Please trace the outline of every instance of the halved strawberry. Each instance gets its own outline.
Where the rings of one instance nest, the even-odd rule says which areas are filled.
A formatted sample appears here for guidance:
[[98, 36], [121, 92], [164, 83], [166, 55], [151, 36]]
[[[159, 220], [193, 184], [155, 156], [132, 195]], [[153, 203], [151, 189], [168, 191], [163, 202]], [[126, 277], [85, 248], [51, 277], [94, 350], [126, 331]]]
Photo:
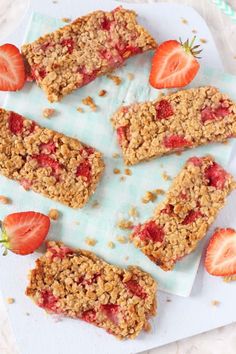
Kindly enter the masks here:
[[171, 88], [182, 87], [188, 85], [193, 79], [197, 73], [200, 66], [196, 58], [196, 57], [201, 51], [198, 46], [193, 46], [194, 41], [196, 37], [194, 37], [190, 44], [188, 40], [184, 43], [174, 40], [169, 40], [161, 44], [157, 49], [155, 53], [152, 62], [152, 66], [149, 81], [152, 86], [159, 89], [166, 88]]
[[0, 91], [13, 91], [20, 90], [23, 86], [25, 82], [25, 69], [23, 59], [18, 48], [11, 44], [5, 44], [0, 47]]
[[11, 214], [4, 218], [3, 222], [1, 223], [2, 229], [2, 239], [0, 242], [8, 249], [17, 254], [24, 255], [32, 253], [40, 246], [46, 237], [48, 233], [50, 225], [50, 221], [49, 217], [43, 214], [31, 211], [27, 212], [23, 212], [15, 213]]
[[205, 267], [208, 273], [212, 275], [221, 276], [228, 276], [236, 274], [236, 233], [234, 229], [228, 228], [218, 228], [215, 232], [211, 238], [207, 249], [205, 261]]

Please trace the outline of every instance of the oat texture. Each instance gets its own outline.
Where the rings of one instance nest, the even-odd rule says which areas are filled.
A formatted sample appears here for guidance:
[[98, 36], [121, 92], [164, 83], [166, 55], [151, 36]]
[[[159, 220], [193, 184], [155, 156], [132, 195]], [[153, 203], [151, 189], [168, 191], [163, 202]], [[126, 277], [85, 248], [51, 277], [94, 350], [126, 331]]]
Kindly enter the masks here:
[[214, 142], [223, 142], [232, 137], [236, 137], [236, 104], [232, 102], [228, 96], [222, 93], [215, 87], [208, 86], [179, 91], [156, 100], [143, 103], [135, 103], [129, 106], [123, 106], [113, 115], [112, 120], [113, 125], [117, 132], [118, 141], [123, 153], [124, 160], [127, 165], [137, 164], [141, 161], [164, 155], [181, 151], [185, 149], [207, 144]]
[[142, 329], [148, 329], [148, 319], [156, 313], [156, 301], [155, 297], [156, 289], [156, 284], [152, 277], [148, 274], [135, 267], [130, 267], [126, 269], [122, 269], [108, 263], [97, 257], [94, 253], [82, 250], [73, 250], [65, 246], [61, 243], [50, 241], [47, 246], [47, 252], [36, 261], [36, 267], [30, 272], [30, 282], [26, 290], [26, 295], [30, 296], [36, 304], [48, 312], [71, 317], [77, 319], [81, 319], [104, 329], [109, 333], [121, 339], [128, 338], [135, 338]]

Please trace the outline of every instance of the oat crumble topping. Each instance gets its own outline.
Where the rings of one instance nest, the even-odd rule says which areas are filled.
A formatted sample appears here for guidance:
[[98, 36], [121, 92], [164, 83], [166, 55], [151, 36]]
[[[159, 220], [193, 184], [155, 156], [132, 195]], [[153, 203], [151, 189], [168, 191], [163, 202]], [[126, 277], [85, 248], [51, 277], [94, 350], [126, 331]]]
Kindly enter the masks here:
[[114, 168], [113, 171], [114, 174], [120, 174], [121, 173], [120, 169], [116, 168]]
[[112, 80], [115, 84], [117, 86], [118, 86], [122, 83], [122, 79], [118, 76], [114, 75], [107, 75], [108, 78]]
[[142, 196], [142, 203], [146, 204], [150, 202], [154, 202], [157, 198], [157, 195], [154, 193], [150, 191], [147, 191], [144, 196], [143, 198]]
[[122, 244], [126, 244], [128, 241], [126, 237], [121, 235], [119, 236], [116, 237], [116, 238], [118, 242]]
[[0, 196], [0, 204], [5, 204], [3, 205], [11, 204], [12, 203], [11, 199], [5, 196], [1, 195]]
[[122, 219], [118, 221], [117, 226], [118, 228], [126, 230], [128, 229], [132, 229], [133, 228], [133, 224], [132, 221], [126, 219]]
[[15, 299], [11, 297], [10, 297], [6, 299], [7, 303], [10, 304], [11, 304], [15, 303]]
[[49, 218], [56, 221], [57, 220], [58, 220], [60, 214], [58, 210], [56, 209], [50, 209], [49, 213], [48, 214]]
[[87, 245], [92, 247], [96, 245], [97, 241], [95, 239], [87, 237], [85, 240], [85, 242]]
[[45, 108], [43, 111], [43, 115], [45, 118], [49, 118], [53, 116], [55, 112], [55, 109], [51, 108]]
[[107, 245], [108, 247], [112, 249], [115, 248], [115, 243], [111, 241], [109, 241]]
[[101, 97], [105, 96], [107, 93], [107, 91], [103, 89], [99, 91], [98, 95]]

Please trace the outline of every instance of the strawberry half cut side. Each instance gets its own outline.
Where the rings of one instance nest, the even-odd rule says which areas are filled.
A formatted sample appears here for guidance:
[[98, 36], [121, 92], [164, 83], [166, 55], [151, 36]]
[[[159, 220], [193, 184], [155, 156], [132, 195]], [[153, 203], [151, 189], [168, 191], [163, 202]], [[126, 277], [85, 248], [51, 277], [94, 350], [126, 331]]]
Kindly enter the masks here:
[[42, 243], [45, 239], [48, 233], [50, 225], [50, 221], [49, 217], [43, 214], [31, 211], [26, 212], [22, 212], [10, 214], [6, 216], [1, 224], [2, 232], [2, 238], [0, 241], [5, 247], [6, 251], [8, 249], [17, 254], [21, 255], [25, 255], [33, 253]]
[[219, 276], [230, 276], [236, 274], [236, 233], [234, 229], [228, 228], [218, 228], [215, 232], [211, 238], [207, 248], [205, 260], [205, 267], [208, 273], [212, 275]]

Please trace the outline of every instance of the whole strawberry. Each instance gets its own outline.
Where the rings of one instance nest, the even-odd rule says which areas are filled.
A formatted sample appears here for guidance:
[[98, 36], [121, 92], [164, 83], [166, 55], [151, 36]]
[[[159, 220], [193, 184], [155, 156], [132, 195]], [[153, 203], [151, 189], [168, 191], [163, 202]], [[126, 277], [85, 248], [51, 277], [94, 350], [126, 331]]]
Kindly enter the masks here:
[[181, 40], [179, 42], [175, 40], [169, 40], [162, 43], [157, 49], [153, 57], [152, 64], [149, 81], [151, 85], [155, 88], [159, 89], [168, 88], [174, 88], [183, 87], [189, 84], [193, 80], [197, 73], [200, 67], [199, 63], [197, 60], [197, 56], [201, 51], [199, 49], [199, 45], [193, 46], [196, 37], [194, 37], [190, 44], [188, 39], [186, 42], [182, 43]]
[[49, 217], [43, 214], [31, 211], [25, 212], [14, 213], [7, 216], [4, 219], [1, 223], [2, 233], [2, 238], [0, 241], [5, 248], [4, 255], [8, 249], [14, 253], [21, 255], [25, 255], [33, 253], [42, 243], [45, 239], [48, 233], [50, 225], [50, 221]]

